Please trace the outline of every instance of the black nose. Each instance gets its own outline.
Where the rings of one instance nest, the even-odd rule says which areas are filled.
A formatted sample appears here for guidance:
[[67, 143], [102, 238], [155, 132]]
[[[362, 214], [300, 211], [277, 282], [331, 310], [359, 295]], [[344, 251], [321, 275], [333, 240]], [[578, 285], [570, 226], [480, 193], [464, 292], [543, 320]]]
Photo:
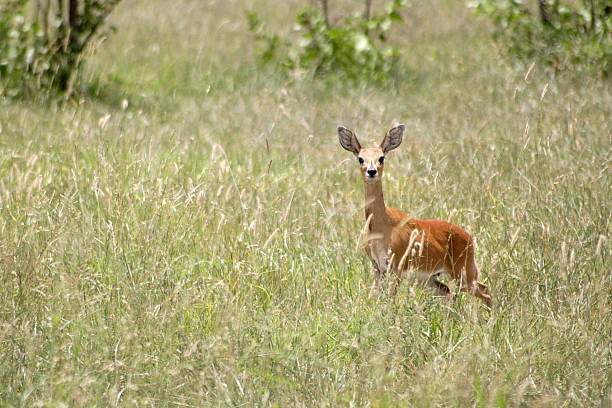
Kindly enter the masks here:
[[376, 175], [377, 171], [376, 169], [370, 169], [368, 170], [367, 171], [368, 175], [372, 177]]

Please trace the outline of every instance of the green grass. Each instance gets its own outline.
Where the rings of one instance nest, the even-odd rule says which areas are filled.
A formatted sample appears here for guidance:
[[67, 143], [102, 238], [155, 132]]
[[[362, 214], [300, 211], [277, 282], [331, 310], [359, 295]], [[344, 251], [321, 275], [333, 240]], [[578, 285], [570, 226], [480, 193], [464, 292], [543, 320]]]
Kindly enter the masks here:
[[[112, 17], [119, 30], [99, 47], [82, 74], [80, 95], [68, 104], [0, 101], [0, 406], [415, 406], [612, 406], [612, 210], [612, 84], [572, 73], [552, 77], [537, 65], [526, 77], [527, 68], [499, 58], [486, 26], [459, 2], [437, 1], [412, 7], [394, 39], [404, 51], [405, 80], [392, 86], [348, 87], [338, 83], [286, 81], [255, 62], [244, 10], [257, 9], [271, 26], [289, 32], [288, 21], [302, 2], [294, 1], [292, 10], [282, 10], [268, 2], [159, 2], [125, 0]], [[445, 303], [406, 281], [395, 298], [368, 296], [373, 277], [357, 238], [363, 223], [363, 194], [356, 163], [337, 143], [336, 125], [354, 127], [361, 139], [379, 141], [394, 118], [408, 125], [403, 145], [389, 158], [384, 183], [386, 201], [415, 217], [451, 219], [474, 233], [483, 280], [489, 285], [496, 304], [490, 314], [475, 298], [458, 294], [456, 302]]]

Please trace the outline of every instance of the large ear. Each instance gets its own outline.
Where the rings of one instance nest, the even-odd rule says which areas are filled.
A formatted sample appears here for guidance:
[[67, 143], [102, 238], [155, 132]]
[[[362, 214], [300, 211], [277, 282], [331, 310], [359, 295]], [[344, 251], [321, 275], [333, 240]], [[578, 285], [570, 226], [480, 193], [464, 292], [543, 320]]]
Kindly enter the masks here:
[[361, 150], [361, 146], [354, 133], [350, 130], [340, 125], [337, 129], [338, 130], [339, 140], [343, 148], [353, 153], [353, 154], [358, 155], [360, 150]]
[[402, 140], [403, 134], [405, 127], [404, 125], [397, 125], [389, 130], [385, 136], [380, 146], [381, 150], [386, 154], [387, 152], [392, 150], [396, 148], [401, 144]]

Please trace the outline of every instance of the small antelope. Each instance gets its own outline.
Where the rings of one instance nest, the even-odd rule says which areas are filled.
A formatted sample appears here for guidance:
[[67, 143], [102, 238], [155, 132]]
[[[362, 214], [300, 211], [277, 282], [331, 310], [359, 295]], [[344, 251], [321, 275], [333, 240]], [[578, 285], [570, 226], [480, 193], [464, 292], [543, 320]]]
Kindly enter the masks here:
[[379, 148], [362, 148], [355, 134], [350, 130], [342, 126], [338, 127], [339, 140], [342, 147], [354, 154], [359, 162], [365, 193], [365, 213], [366, 223], [365, 250], [371, 260], [375, 275], [374, 292], [379, 293], [381, 278], [390, 268], [396, 278], [392, 287], [392, 294], [396, 291], [401, 279], [410, 271], [414, 271], [418, 280], [422, 281], [439, 294], [452, 299], [452, 293], [448, 286], [438, 279], [439, 275], [444, 272], [449, 274], [453, 280], [458, 280], [462, 291], [468, 292], [482, 299], [489, 308], [492, 303], [487, 286], [478, 281], [479, 271], [475, 261], [473, 240], [469, 233], [454, 224], [440, 220], [423, 220], [411, 219], [402, 211], [387, 207], [384, 200], [382, 188], [382, 179], [385, 155], [401, 144], [405, 125], [399, 125], [390, 129], [386, 134]]

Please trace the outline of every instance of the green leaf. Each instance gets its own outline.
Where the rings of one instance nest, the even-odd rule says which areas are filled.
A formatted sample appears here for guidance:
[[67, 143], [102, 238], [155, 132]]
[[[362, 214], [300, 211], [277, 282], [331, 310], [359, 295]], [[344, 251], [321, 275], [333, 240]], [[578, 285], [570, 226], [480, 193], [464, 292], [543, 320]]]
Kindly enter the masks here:
[[396, 11], [394, 9], [388, 16], [391, 21], [400, 22], [404, 21], [403, 20], [402, 16]]

